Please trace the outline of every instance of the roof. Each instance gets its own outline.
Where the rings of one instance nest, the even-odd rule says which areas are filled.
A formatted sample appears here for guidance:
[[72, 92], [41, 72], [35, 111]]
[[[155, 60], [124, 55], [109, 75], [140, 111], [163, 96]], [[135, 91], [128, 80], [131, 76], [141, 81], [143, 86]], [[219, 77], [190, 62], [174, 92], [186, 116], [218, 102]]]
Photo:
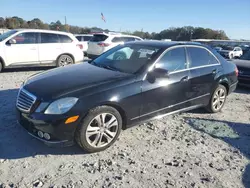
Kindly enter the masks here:
[[93, 35], [103, 35], [110, 36], [125, 37], [132, 37], [136, 38], [141, 39], [140, 37], [132, 35], [128, 35], [116, 32], [95, 32], [97, 33], [93, 33]]
[[93, 36], [93, 34], [74, 34], [74, 36]]
[[60, 31], [50, 30], [36, 29], [14, 29], [12, 30], [18, 31], [22, 31], [37, 32], [45, 32], [50, 33], [65, 34], [71, 34], [71, 33]]
[[145, 40], [143, 41], [129, 42], [132, 44], [137, 44], [155, 47], [162, 48], [168, 48], [172, 46], [181, 45], [190, 45], [205, 46], [205, 45], [195, 42], [181, 41], [165, 41], [149, 40]]

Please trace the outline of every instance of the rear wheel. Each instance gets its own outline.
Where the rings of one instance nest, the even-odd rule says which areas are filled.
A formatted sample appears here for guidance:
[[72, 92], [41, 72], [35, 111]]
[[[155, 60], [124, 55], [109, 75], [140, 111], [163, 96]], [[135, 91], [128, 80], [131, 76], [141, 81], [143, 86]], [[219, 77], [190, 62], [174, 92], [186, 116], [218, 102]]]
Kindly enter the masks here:
[[68, 55], [62, 55], [58, 58], [57, 62], [57, 66], [60, 67], [66, 66], [74, 63], [74, 61], [72, 57]]
[[209, 112], [213, 113], [217, 113], [217, 112], [221, 111], [225, 103], [227, 95], [227, 90], [224, 85], [219, 85], [214, 92], [210, 100], [209, 104], [206, 108]]
[[75, 138], [79, 146], [83, 149], [88, 152], [98, 152], [104, 150], [112, 145], [117, 139], [121, 131], [122, 125], [122, 120], [121, 116], [117, 110], [111, 107], [107, 106], [101, 106], [91, 110], [88, 115], [84, 118], [82, 125], [77, 129], [76, 133]]

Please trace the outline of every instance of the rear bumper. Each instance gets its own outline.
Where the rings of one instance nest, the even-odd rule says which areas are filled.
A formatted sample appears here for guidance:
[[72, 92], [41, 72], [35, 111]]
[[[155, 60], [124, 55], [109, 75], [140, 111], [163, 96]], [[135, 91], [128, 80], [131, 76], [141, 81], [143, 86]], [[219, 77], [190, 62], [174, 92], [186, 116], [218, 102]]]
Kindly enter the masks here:
[[[26, 129], [31, 136], [41, 141], [47, 145], [52, 146], [70, 146], [74, 144], [74, 134], [76, 129], [79, 122], [77, 121], [73, 123], [65, 125], [65, 118], [61, 117], [55, 118], [54, 116], [53, 120], [45, 115], [39, 116], [34, 115], [30, 115], [23, 113], [18, 110], [17, 111], [17, 120], [20, 125], [25, 129]], [[42, 131], [43, 133], [47, 133], [52, 137], [48, 140], [44, 139], [46, 138], [40, 137], [38, 135], [38, 131]]]
[[239, 85], [243, 86], [250, 87], [250, 76], [245, 76], [239, 75], [238, 79], [239, 81]]
[[231, 85], [230, 86], [228, 94], [229, 94], [236, 90], [238, 82], [237, 80], [237, 82]]

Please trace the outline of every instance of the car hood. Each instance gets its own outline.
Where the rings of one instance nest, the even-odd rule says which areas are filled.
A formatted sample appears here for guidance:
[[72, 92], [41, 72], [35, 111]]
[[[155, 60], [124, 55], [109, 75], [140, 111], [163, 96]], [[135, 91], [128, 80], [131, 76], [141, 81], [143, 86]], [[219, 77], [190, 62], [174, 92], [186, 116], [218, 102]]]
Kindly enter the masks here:
[[248, 68], [250, 69], [250, 60], [243, 60], [237, 59], [239, 60], [235, 60], [231, 61], [235, 64], [236, 64], [237, 67]]
[[89, 88], [116, 81], [122, 79], [126, 77], [131, 76], [131, 74], [129, 74], [113, 71], [95, 66], [85, 62], [85, 63], [74, 65], [72, 65], [65, 67], [53, 69], [33, 76], [28, 79], [25, 83], [24, 88], [25, 89], [42, 100], [46, 100], [53, 99], [67, 95], [73, 94], [74, 92]]

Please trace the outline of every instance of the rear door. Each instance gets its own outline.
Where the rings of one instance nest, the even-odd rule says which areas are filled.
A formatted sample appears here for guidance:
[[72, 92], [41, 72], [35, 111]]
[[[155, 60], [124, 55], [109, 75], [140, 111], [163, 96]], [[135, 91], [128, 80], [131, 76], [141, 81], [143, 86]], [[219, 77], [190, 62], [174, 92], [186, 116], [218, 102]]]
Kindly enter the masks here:
[[23, 65], [27, 64], [28, 65], [37, 64], [41, 63], [39, 62], [38, 51], [38, 42], [37, 44], [38, 38], [38, 33], [34, 32], [23, 32], [13, 37], [12, 39], [15, 39], [16, 43], [14, 44], [10, 44], [6, 43], [6, 47], [4, 48], [7, 59], [9, 65]]
[[105, 42], [108, 37], [107, 35], [103, 34], [94, 34], [92, 38], [90, 40], [88, 44], [88, 51], [87, 49], [88, 54], [96, 55], [100, 55], [101, 54], [105, 51], [105, 47], [107, 47], [111, 44], [107, 43], [105, 43]]
[[205, 104], [209, 102], [210, 96], [213, 92], [217, 85], [217, 79], [222, 73], [222, 68], [218, 60], [217, 59], [210, 51], [203, 47], [195, 46], [189, 46], [185, 49], [187, 49], [188, 59], [188, 66], [190, 70], [190, 80], [191, 88], [190, 95], [193, 100], [190, 101], [190, 105]]
[[50, 33], [40, 33], [39, 53], [39, 59], [43, 64], [50, 63], [48, 64], [54, 63], [58, 56], [63, 53], [62, 47], [62, 43], [61, 45], [60, 40], [58, 34]]

